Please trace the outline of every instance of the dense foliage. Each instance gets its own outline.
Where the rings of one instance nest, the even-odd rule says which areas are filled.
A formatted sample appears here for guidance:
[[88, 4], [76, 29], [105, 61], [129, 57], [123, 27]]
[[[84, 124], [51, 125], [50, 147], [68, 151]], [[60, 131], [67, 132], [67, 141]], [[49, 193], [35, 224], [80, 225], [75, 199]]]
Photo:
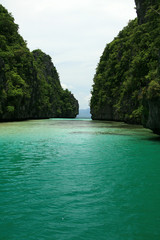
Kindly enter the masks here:
[[91, 111], [93, 119], [120, 120], [127, 122], [147, 124], [149, 112], [149, 101], [159, 101], [160, 97], [160, 4], [156, 1], [158, 3], [147, 9], [144, 24], [138, 24], [137, 19], [130, 21], [127, 27], [125, 27], [111, 43], [107, 45], [98, 65], [94, 80], [91, 102]]
[[40, 50], [36, 50], [31, 53], [27, 47], [26, 43], [18, 32], [18, 25], [14, 23], [14, 19], [2, 5], [0, 5], [0, 120], [9, 120], [33, 118], [63, 117], [75, 117], [78, 113], [78, 102], [68, 90], [63, 90], [60, 83], [58, 74], [49, 56], [45, 54]]
[[46, 117], [48, 112], [50, 116], [54, 113], [55, 118], [56, 117], [75, 117], [78, 113], [78, 103], [71, 92], [67, 89], [63, 90], [60, 84], [59, 77], [56, 69], [51, 61], [51, 59], [49, 55], [47, 55], [40, 50], [35, 50], [34, 52], [33, 50], [34, 61], [34, 65], [36, 68], [37, 77], [38, 81], [38, 85], [34, 87], [36, 89], [37, 99], [38, 99], [36, 103], [34, 103], [38, 106], [38, 111], [41, 115], [45, 113]]

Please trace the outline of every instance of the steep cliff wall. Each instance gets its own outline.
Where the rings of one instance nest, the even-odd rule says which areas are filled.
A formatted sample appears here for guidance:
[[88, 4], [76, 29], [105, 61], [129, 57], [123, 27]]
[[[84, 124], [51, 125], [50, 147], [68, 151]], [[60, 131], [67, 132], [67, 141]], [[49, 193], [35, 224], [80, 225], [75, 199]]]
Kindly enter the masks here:
[[129, 22], [128, 26], [125, 27], [111, 43], [107, 45], [100, 59], [94, 79], [91, 102], [91, 109], [92, 119], [100, 119], [124, 121], [130, 123], [135, 123], [142, 124], [147, 127], [152, 129], [154, 132], [158, 132], [160, 119], [159, 111], [160, 91], [160, 39], [159, 35], [160, 23], [160, 5], [159, 1], [146, 1], [136, 0], [137, 5], [138, 19]]
[[34, 118], [64, 117], [75, 117], [78, 113], [78, 102], [70, 92], [62, 89], [57, 71], [52, 62], [50, 56], [47, 55], [40, 50], [36, 50], [31, 53], [27, 47], [25, 42], [18, 32], [18, 25], [14, 24], [14, 19], [2, 5], [0, 5], [0, 121], [9, 120], [18, 120]]
[[[52, 117], [52, 116], [56, 117], [73, 118], [78, 114], [79, 108], [78, 101], [76, 100], [71, 92], [67, 90], [63, 90], [60, 83], [59, 76], [56, 69], [53, 64], [49, 55], [47, 55], [40, 50], [34, 50], [33, 53], [34, 60], [34, 64], [36, 68], [38, 83], [37, 87], [33, 87], [33, 90], [36, 90], [34, 94], [36, 94], [38, 99], [38, 104], [39, 108], [38, 113], [39, 113], [41, 117], [42, 115]], [[46, 102], [47, 104], [47, 109], [46, 106]], [[37, 104], [37, 102], [34, 103]]]
[[138, 21], [139, 24], [143, 24], [146, 20], [145, 18], [147, 11], [158, 3], [158, 0], [135, 0], [136, 5], [136, 9], [137, 13]]

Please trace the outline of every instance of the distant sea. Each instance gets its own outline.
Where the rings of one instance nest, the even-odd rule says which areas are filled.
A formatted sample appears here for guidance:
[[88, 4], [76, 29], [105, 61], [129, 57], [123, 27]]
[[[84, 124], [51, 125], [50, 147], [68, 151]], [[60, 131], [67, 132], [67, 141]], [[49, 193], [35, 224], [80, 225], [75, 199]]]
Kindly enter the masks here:
[[79, 115], [77, 115], [77, 118], [83, 118], [81, 119], [86, 118], [90, 119], [91, 118], [90, 109], [90, 108], [86, 109], [80, 109], [79, 111]]
[[81, 119], [51, 119], [47, 120], [41, 120], [6, 123], [0, 123], [0, 240], [160, 240], [160, 137], [150, 131], [139, 126], [128, 125], [123, 123], [96, 121]]

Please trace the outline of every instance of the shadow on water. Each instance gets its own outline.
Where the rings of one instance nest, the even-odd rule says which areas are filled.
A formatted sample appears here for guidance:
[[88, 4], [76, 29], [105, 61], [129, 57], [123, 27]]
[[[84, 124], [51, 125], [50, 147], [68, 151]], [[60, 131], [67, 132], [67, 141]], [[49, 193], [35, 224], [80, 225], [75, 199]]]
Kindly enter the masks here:
[[158, 142], [160, 143], [160, 136], [156, 135], [157, 136], [150, 137], [145, 140], [149, 141]]

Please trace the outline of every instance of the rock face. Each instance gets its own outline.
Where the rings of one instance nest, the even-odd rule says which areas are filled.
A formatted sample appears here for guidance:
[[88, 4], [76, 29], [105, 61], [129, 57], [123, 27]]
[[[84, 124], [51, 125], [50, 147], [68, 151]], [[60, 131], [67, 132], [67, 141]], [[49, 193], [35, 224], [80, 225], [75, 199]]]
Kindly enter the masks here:
[[54, 117], [75, 117], [78, 113], [78, 102], [70, 91], [62, 89], [57, 71], [52, 62], [51, 57], [47, 55], [40, 50], [36, 50], [31, 53], [28, 49], [25, 42], [18, 32], [18, 25], [15, 24], [12, 15], [0, 4], [0, 121], [7, 121], [29, 119], [47, 118]]
[[146, 127], [152, 129], [154, 133], [156, 133], [160, 135], [160, 98], [155, 101], [152, 101], [154, 100], [148, 102], [149, 113], [148, 116], [148, 120], [146, 124]]
[[95, 120], [106, 120], [110, 121], [115, 120], [115, 118], [113, 112], [112, 105], [107, 104], [105, 105], [100, 109], [97, 111], [95, 111], [97, 110], [93, 108], [91, 112], [92, 116], [92, 119]]
[[153, 6], [158, 3], [158, 0], [135, 0], [136, 5], [136, 9], [137, 13], [138, 21], [139, 24], [143, 24], [146, 20], [145, 18], [147, 10], [148, 11]]
[[[154, 132], [160, 135], [160, 44], [158, 47], [155, 43], [155, 47], [157, 47], [157, 75], [155, 81], [150, 82], [148, 89], [147, 88], [148, 92], [151, 91], [151, 87], [152, 89], [153, 87], [151, 95], [149, 92], [148, 96], [144, 95], [144, 106], [147, 105], [147, 111], [148, 113], [145, 117], [145, 110], [143, 115], [143, 119], [145, 119], [143, 123], [145, 127], [150, 128]], [[160, 2], [157, 0], [143, 1], [145, 0], [135, 0], [137, 12], [138, 22], [140, 24], [142, 24], [150, 20], [146, 17], [147, 10], [148, 11], [152, 11], [152, 15], [154, 12], [155, 16], [155, 20], [159, 21], [160, 17], [160, 11], [159, 13], [160, 6]]]
[[123, 121], [130, 123], [142, 124], [157, 133], [160, 132], [160, 83], [160, 40], [159, 36], [160, 22], [160, 4], [159, 0], [147, 1], [136, 0], [136, 4], [138, 19], [132, 20], [118, 35], [112, 42], [107, 45], [101, 57], [95, 74], [91, 100], [90, 104], [91, 108], [92, 119], [97, 119]]

